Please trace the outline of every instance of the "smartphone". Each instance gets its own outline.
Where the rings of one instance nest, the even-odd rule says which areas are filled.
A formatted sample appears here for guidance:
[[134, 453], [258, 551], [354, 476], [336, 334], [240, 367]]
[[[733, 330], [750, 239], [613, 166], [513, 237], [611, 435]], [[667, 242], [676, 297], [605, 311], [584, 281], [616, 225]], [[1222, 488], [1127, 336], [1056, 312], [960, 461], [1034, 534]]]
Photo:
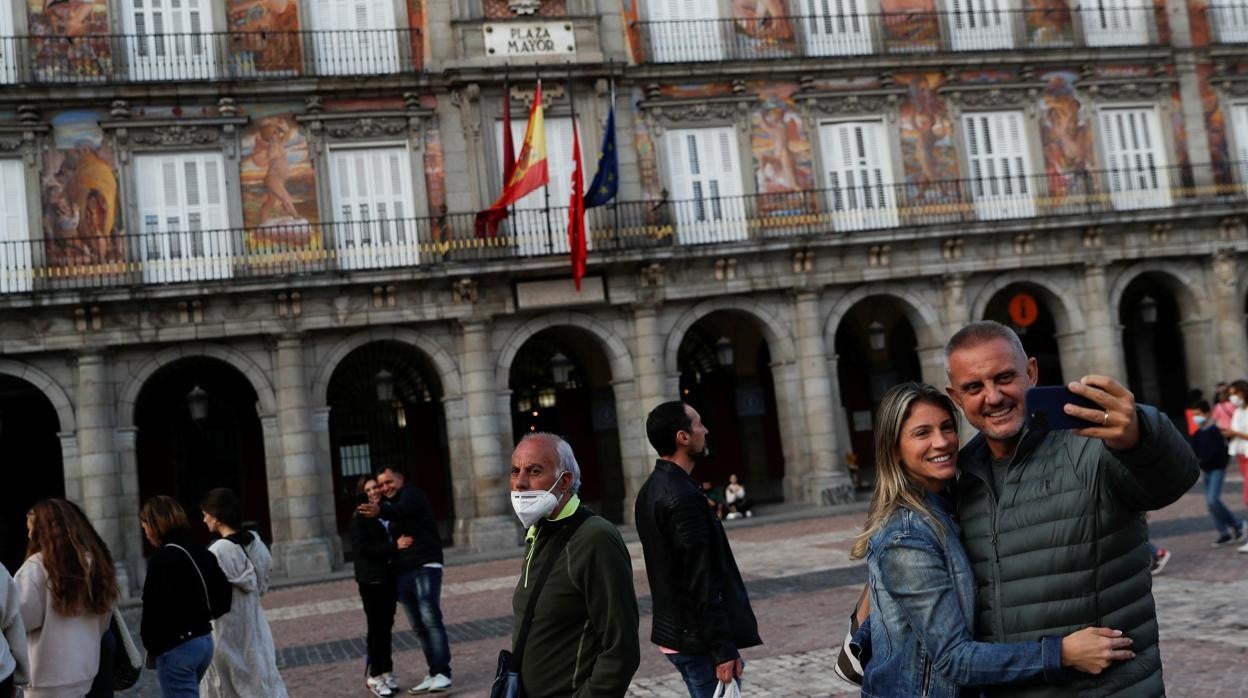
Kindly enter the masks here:
[[1071, 404], [1104, 412], [1102, 407], [1091, 400], [1074, 394], [1067, 386], [1056, 386], [1036, 387], [1028, 390], [1025, 397], [1028, 430], [1048, 431], [1070, 429], [1079, 429], [1100, 426], [1099, 423], [1088, 421], [1066, 414], [1063, 405]]
[[359, 493], [356, 497], [356, 504], [358, 505], [369, 504], [369, 498], [366, 493]]

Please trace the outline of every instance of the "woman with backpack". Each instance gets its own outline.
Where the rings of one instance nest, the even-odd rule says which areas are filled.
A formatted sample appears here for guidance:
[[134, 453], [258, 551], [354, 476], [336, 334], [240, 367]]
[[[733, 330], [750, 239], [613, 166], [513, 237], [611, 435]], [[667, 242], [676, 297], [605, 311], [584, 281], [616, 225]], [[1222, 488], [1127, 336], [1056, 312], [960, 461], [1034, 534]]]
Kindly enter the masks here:
[[180, 504], [170, 496], [158, 495], [145, 502], [140, 513], [140, 522], [145, 538], [157, 550], [149, 559], [143, 593], [141, 637], [149, 656], [149, 666], [153, 657], [163, 698], [198, 698], [200, 684], [211, 662], [213, 654], [212, 620], [229, 611], [232, 589], [213, 554], [192, 539], [186, 513]]
[[242, 506], [236, 494], [224, 487], [208, 491], [200, 504], [204, 522], [209, 532], [222, 537], [208, 546], [232, 587], [231, 609], [213, 623], [212, 637], [214, 649], [211, 664], [200, 685], [201, 695], [210, 698], [232, 698], [242, 696], [264, 696], [268, 698], [286, 698], [287, 692], [277, 668], [273, 639], [259, 599], [268, 589], [273, 557], [258, 536], [242, 528]]

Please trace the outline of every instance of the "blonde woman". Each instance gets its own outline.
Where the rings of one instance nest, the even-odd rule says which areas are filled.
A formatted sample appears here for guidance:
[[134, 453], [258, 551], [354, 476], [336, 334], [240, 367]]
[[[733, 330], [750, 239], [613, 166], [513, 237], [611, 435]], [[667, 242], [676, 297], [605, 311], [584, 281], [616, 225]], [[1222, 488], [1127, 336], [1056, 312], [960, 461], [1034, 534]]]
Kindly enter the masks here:
[[878, 412], [875, 434], [877, 481], [864, 530], [853, 545], [852, 558], [867, 558], [871, 612], [866, 624], [871, 650], [863, 674], [862, 695], [876, 698], [922, 696], [958, 698], [963, 686], [1003, 684], [1025, 681], [1062, 681], [1065, 666], [1096, 675], [1114, 661], [1134, 657], [1122, 632], [1105, 628], [1086, 628], [1065, 637], [1045, 636], [1035, 641], [997, 644], [974, 642], [971, 630], [975, 612], [975, 576], [962, 546], [946, 486], [956, 474], [958, 453], [957, 416], [952, 400], [932, 386], [908, 383], [893, 387], [883, 399]]

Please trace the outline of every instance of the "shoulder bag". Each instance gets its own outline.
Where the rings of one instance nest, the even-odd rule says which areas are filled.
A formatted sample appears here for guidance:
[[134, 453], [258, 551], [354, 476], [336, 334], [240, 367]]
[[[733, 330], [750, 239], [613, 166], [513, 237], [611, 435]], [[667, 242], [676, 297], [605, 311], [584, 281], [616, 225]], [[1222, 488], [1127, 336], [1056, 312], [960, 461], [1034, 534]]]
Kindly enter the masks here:
[[524, 690], [521, 682], [520, 673], [526, 640], [539, 596], [543, 587], [563, 549], [580, 524], [591, 516], [588, 512], [582, 510], [575, 513], [558, 532], [550, 544], [550, 554], [534, 583], [512, 652], [504, 649], [499, 652], [495, 676], [491, 689], [490, 698], [524, 698]]
[[216, 619], [227, 613], [230, 609], [232, 597], [232, 591], [227, 588], [228, 595], [218, 594], [217, 604], [213, 603], [213, 596], [210, 592], [202, 572], [190, 552], [181, 546], [173, 543], [167, 544], [182, 551], [190, 560], [200, 579], [206, 604], [211, 619]]
[[144, 662], [134, 642], [124, 618], [115, 606], [112, 611], [112, 620], [108, 631], [113, 634], [115, 642], [115, 649], [113, 657], [113, 687], [115, 691], [130, 689], [138, 681]]

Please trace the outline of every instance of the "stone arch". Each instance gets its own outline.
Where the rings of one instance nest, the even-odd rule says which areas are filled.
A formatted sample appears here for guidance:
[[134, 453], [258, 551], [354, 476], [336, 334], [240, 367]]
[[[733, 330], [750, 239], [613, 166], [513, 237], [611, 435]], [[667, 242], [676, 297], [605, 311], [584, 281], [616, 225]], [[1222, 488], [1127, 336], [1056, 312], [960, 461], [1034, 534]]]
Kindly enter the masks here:
[[230, 365], [244, 375], [256, 392], [261, 416], [276, 413], [276, 398], [274, 389], [264, 370], [250, 357], [235, 348], [214, 344], [195, 343], [167, 348], [146, 359], [132, 374], [119, 393], [118, 412], [120, 427], [135, 424], [135, 409], [140, 392], [149, 379], [162, 367], [184, 358], [206, 357], [216, 359]]
[[32, 365], [11, 359], [0, 359], [0, 373], [24, 380], [39, 389], [53, 406], [58, 416], [60, 432], [65, 433], [73, 433], [77, 431], [76, 417], [73, 403], [65, 389], [47, 373]]
[[512, 332], [498, 353], [496, 368], [496, 388], [501, 393], [509, 391], [511, 366], [518, 352], [528, 339], [546, 329], [563, 326], [579, 328], [594, 336], [601, 344], [607, 356], [613, 384], [630, 383], [634, 380], [633, 362], [627, 346], [610, 327], [588, 315], [581, 313], [565, 312], [539, 316], [531, 319]]
[[394, 341], [408, 345], [423, 353], [430, 361], [440, 381], [444, 400], [457, 398], [462, 395], [461, 373], [453, 358], [443, 347], [415, 330], [398, 327], [377, 327], [353, 334], [339, 341], [321, 362], [313, 381], [311, 397], [313, 406], [323, 406], [328, 404], [329, 383], [335, 371], [344, 359], [354, 350], [367, 344], [382, 341]]
[[895, 283], [861, 285], [840, 297], [831, 309], [824, 326], [824, 334], [826, 345], [830, 348], [836, 346], [836, 332], [841, 323], [852, 308], [862, 300], [875, 296], [886, 296], [899, 302], [918, 339], [919, 348], [936, 347], [943, 346], [945, 340], [942, 334], [942, 325], [938, 311], [913, 290]]
[[1147, 261], [1128, 266], [1117, 276], [1109, 291], [1108, 306], [1116, 321], [1118, 310], [1127, 287], [1136, 279], [1145, 274], [1152, 274], [1160, 279], [1174, 294], [1181, 308], [1194, 310], [1199, 316], [1186, 319], [1193, 320], [1204, 316], [1203, 310], [1206, 306], [1207, 297], [1200, 282], [1188, 271], [1160, 261]]
[[1083, 332], [1086, 326], [1083, 310], [1075, 298], [1065, 290], [1035, 278], [1024, 271], [1013, 271], [1000, 274], [984, 285], [975, 299], [971, 317], [973, 321], [983, 320], [990, 302], [1001, 290], [1013, 284], [1027, 284], [1040, 290], [1050, 313], [1052, 313], [1058, 334], [1067, 334]]
[[664, 352], [665, 375], [672, 376], [680, 373], [678, 355], [680, 346], [691, 327], [700, 320], [714, 312], [724, 310], [743, 312], [757, 322], [766, 341], [774, 363], [792, 363], [796, 358], [794, 342], [790, 333], [776, 318], [777, 313], [757, 300], [736, 296], [729, 296], [704, 301], [685, 311], [678, 319], [669, 333]]

